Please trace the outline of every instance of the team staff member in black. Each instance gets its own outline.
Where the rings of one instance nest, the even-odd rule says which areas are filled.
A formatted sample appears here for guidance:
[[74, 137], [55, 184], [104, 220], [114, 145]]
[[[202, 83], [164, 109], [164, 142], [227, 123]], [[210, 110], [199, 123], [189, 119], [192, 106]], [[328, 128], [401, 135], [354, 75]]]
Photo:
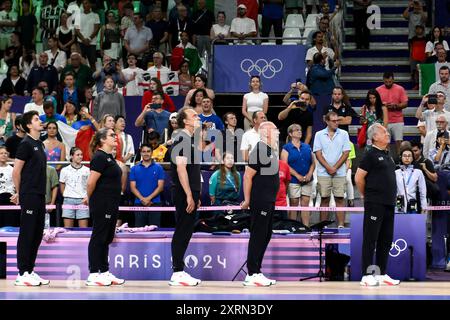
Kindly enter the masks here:
[[177, 120], [178, 126], [182, 129], [178, 135], [171, 150], [172, 197], [176, 210], [176, 225], [171, 244], [172, 254], [173, 273], [169, 282], [170, 286], [195, 286], [201, 283], [201, 280], [194, 278], [184, 271], [184, 256], [193, 232], [196, 218], [196, 210], [200, 206], [201, 174], [200, 170], [201, 152], [199, 148], [200, 144], [200, 136], [199, 132], [201, 125], [199, 117], [195, 110], [189, 107], [184, 107], [178, 111]]
[[250, 208], [251, 216], [251, 230], [248, 248], [247, 263], [248, 273], [243, 284], [245, 286], [269, 286], [275, 284], [277, 281], [266, 278], [261, 271], [261, 267], [264, 255], [271, 238], [276, 197], [279, 187], [279, 173], [278, 158], [273, 149], [276, 148], [279, 136], [279, 132], [276, 126], [271, 122], [263, 122], [260, 126], [258, 132], [261, 139], [249, 155], [249, 162], [245, 169], [244, 178], [244, 200], [241, 205], [242, 209], [246, 209]]
[[[389, 154], [387, 149], [390, 142], [390, 136], [386, 128], [379, 123], [375, 123], [368, 130], [368, 138], [373, 141], [373, 147], [365, 153], [356, 172], [355, 179], [356, 185], [360, 193], [364, 199], [364, 206], [365, 210], [364, 215], [363, 236], [362, 259], [362, 271], [363, 275], [360, 285], [365, 286], [390, 285], [398, 285], [401, 281], [392, 279], [386, 274], [386, 270], [390, 248], [393, 240], [394, 224], [394, 211], [397, 191], [395, 171], [395, 163]], [[373, 269], [373, 255], [376, 247], [376, 265]]]
[[48, 285], [49, 281], [41, 278], [38, 274], [33, 271], [37, 254], [43, 235], [45, 215], [46, 165], [47, 165], [44, 147], [40, 139], [40, 133], [43, 129], [42, 121], [40, 121], [38, 112], [34, 111], [30, 111], [25, 113], [22, 118], [22, 127], [25, 131], [26, 135], [18, 146], [13, 171], [13, 181], [15, 186], [16, 194], [11, 197], [12, 202], [21, 205], [20, 230], [17, 245], [17, 261], [19, 272], [15, 282], [15, 286], [31, 286]]
[[125, 281], [114, 276], [109, 270], [108, 256], [109, 246], [112, 242], [114, 238], [118, 213], [118, 209], [121, 196], [121, 183], [122, 171], [112, 155], [113, 151], [117, 145], [116, 139], [116, 135], [112, 129], [103, 128], [96, 132], [91, 143], [91, 150], [93, 154], [90, 164], [90, 174], [87, 184], [87, 193], [89, 200], [89, 208], [90, 214], [93, 220], [93, 227], [88, 250], [89, 264], [90, 274], [86, 282], [86, 286], [99, 286], [122, 285]]

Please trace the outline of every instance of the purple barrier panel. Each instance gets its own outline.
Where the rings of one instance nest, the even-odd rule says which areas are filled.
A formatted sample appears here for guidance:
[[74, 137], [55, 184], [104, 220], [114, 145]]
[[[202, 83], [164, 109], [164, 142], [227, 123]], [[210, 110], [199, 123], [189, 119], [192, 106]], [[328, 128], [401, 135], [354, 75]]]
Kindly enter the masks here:
[[[387, 272], [392, 277], [401, 280], [410, 279], [411, 252], [410, 248], [413, 247], [413, 267], [412, 274], [415, 279], [420, 280], [425, 280], [426, 268], [426, 215], [422, 214], [395, 214], [394, 237], [392, 247], [390, 251]], [[351, 280], [355, 281], [359, 281], [362, 275], [361, 270], [362, 233], [363, 227], [363, 214], [352, 214], [350, 218], [351, 230]]]
[[[444, 238], [450, 231], [450, 224], [449, 211], [432, 211], [432, 237], [431, 250], [432, 260], [431, 264], [433, 268], [444, 268], [447, 263], [447, 257], [446, 246]], [[450, 198], [447, 192], [448, 180], [450, 177], [450, 170], [438, 170], [438, 183], [440, 191], [440, 202], [436, 205], [448, 205], [450, 202]]]

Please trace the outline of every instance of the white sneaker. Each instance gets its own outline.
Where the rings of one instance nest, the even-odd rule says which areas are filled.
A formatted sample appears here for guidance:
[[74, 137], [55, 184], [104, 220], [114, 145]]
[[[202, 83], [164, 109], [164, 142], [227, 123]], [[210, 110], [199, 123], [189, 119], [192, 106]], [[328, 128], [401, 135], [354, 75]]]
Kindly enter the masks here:
[[386, 275], [376, 275], [375, 277], [377, 281], [378, 281], [380, 285], [395, 286], [400, 284], [400, 280], [396, 280], [391, 278], [389, 275], [385, 274]]
[[371, 275], [367, 275], [363, 276], [360, 282], [360, 285], [363, 286], [378, 286], [379, 284], [379, 283], [375, 276]]
[[27, 272], [26, 272], [21, 276], [19, 273], [15, 281], [14, 285], [17, 286], [40, 286], [41, 284], [42, 283], [38, 280], [31, 274]]
[[112, 283], [110, 279], [103, 273], [90, 273], [89, 277], [88, 278], [85, 283], [87, 287], [88, 286], [110, 286]]
[[201, 283], [201, 280], [194, 278], [187, 273], [183, 271], [179, 271], [181, 272], [174, 272], [171, 277], [169, 284], [171, 286], [196, 286]]
[[273, 285], [272, 284], [271, 280], [267, 279], [262, 273], [257, 273], [259, 274], [248, 275], [248, 273], [243, 283], [244, 286], [250, 286], [267, 287], [271, 285]]
[[125, 280], [123, 279], [118, 278], [113, 275], [113, 274], [108, 271], [102, 274], [103, 275], [111, 281], [111, 285], [121, 285], [125, 283]]
[[268, 279], [270, 278], [265, 277], [263, 273], [258, 274], [260, 275], [260, 277], [270, 282], [271, 285], [275, 285], [277, 281], [273, 279]]
[[31, 274], [32, 278], [33, 277], [40, 282], [41, 285], [49, 285], [50, 281], [46, 279], [41, 278], [38, 274], [33, 271]]

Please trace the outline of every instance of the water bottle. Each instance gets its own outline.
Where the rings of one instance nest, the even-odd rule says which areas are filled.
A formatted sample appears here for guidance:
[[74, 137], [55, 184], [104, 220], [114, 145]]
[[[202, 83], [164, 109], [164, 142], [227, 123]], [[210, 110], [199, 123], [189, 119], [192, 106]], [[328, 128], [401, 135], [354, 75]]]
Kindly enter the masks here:
[[50, 214], [51, 213], [47, 212], [45, 214], [45, 227], [43, 228], [48, 229], [50, 228]]

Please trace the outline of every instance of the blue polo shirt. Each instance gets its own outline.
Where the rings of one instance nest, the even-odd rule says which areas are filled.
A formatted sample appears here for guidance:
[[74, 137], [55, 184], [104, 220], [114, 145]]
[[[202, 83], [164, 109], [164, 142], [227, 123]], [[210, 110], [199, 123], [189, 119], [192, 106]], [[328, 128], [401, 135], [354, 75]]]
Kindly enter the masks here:
[[[338, 128], [332, 138], [330, 136], [328, 132], [328, 127], [322, 130], [317, 132], [315, 136], [314, 143], [314, 147], [313, 152], [321, 151], [324, 158], [327, 163], [332, 166], [336, 164], [344, 151], [349, 151], [351, 150], [349, 137], [348, 132]], [[322, 177], [330, 177], [330, 176], [324, 167], [317, 160], [317, 176]], [[345, 163], [337, 170], [336, 175], [338, 177], [346, 177], [346, 167]]]
[[[292, 168], [298, 173], [304, 177], [308, 172], [312, 163], [311, 148], [309, 144], [301, 143], [299, 150], [290, 142], [285, 144], [283, 149], [289, 153], [288, 160], [288, 165]], [[299, 184], [300, 183], [297, 178], [291, 175], [291, 183]]]
[[[154, 162], [146, 168], [140, 161], [139, 164], [132, 167], [130, 172], [129, 179], [131, 181], [135, 181], [137, 190], [145, 197], [149, 196], [157, 188], [158, 184], [158, 180], [165, 180], [165, 174], [163, 168], [158, 164]], [[152, 203], [161, 203], [160, 195], [159, 195], [152, 199]], [[136, 197], [135, 202], [136, 205], [141, 205], [141, 201]]]

